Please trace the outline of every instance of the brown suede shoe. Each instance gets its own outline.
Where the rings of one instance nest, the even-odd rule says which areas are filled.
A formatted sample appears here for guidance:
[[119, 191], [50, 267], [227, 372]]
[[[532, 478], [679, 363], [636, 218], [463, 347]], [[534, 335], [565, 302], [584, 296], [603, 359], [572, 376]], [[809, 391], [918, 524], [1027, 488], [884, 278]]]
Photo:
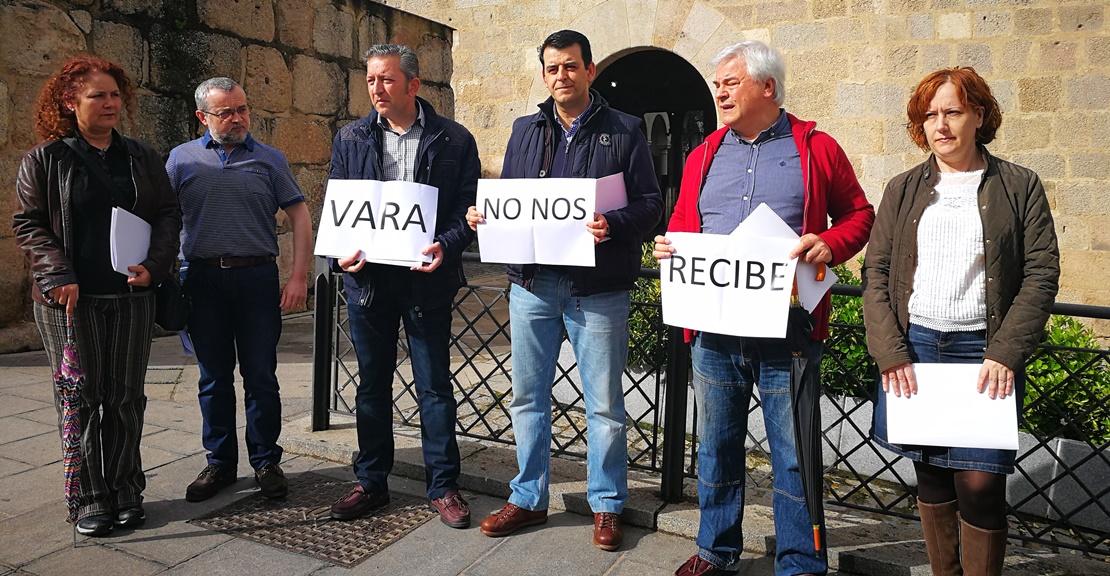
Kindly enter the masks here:
[[674, 572], [674, 576], [723, 576], [734, 573], [718, 567], [695, 554]]
[[547, 522], [547, 510], [531, 511], [521, 508], [508, 502], [504, 507], [488, 516], [482, 523], [480, 529], [483, 534], [492, 537], [501, 537], [509, 535], [524, 527], [543, 524]]
[[457, 490], [451, 490], [442, 497], [430, 500], [430, 508], [438, 512], [443, 523], [454, 528], [467, 528], [470, 524], [470, 512], [467, 503], [462, 497]]
[[594, 513], [594, 529], [593, 538], [595, 546], [606, 551], [615, 551], [620, 547], [623, 540], [623, 532], [619, 515], [612, 513]]
[[350, 520], [360, 518], [373, 509], [383, 506], [389, 502], [389, 492], [366, 491], [361, 485], [357, 485], [342, 498], [333, 503], [330, 509], [330, 518], [337, 520]]

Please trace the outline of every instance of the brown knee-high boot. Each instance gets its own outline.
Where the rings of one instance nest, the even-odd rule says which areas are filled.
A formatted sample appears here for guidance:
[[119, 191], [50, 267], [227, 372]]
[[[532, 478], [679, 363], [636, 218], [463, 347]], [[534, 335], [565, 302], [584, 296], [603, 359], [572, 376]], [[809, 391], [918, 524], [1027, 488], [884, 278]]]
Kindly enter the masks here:
[[969, 576], [996, 576], [1001, 574], [1004, 562], [1008, 531], [1006, 527], [995, 530], [988, 530], [979, 528], [961, 520], [961, 533], [962, 565], [964, 573]]
[[960, 560], [960, 521], [958, 517], [958, 508], [956, 500], [937, 504], [930, 504], [918, 500], [919, 513], [922, 525], [926, 547], [932, 571], [935, 576], [959, 576], [964, 574]]

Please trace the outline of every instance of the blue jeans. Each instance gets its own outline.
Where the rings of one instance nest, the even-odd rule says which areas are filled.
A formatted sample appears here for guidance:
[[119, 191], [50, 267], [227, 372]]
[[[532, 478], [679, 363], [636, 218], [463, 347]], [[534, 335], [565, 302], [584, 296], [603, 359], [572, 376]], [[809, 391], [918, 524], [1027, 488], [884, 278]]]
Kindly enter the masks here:
[[364, 489], [372, 491], [388, 491], [387, 480], [394, 462], [393, 415], [393, 384], [398, 355], [399, 324], [403, 322], [409, 346], [411, 366], [417, 394], [427, 492], [429, 498], [436, 499], [457, 488], [461, 460], [455, 433], [457, 410], [450, 373], [449, 345], [451, 334], [451, 312], [449, 304], [428, 310], [406, 304], [386, 290], [379, 290], [365, 307], [348, 301], [348, 323], [359, 368], [359, 379], [355, 399], [357, 436], [359, 448], [353, 467], [355, 476]]
[[512, 284], [509, 303], [512, 338], [512, 378], [513, 398], [510, 409], [517, 449], [519, 473], [511, 482], [512, 494], [508, 502], [528, 510], [547, 510], [549, 502], [550, 450], [552, 431], [552, 391], [564, 329], [570, 341], [577, 361], [586, 408], [587, 432], [587, 498], [594, 513], [621, 513], [627, 499], [627, 455], [624, 400], [622, 378], [627, 359], [629, 291], [616, 291], [581, 297], [571, 297], [571, 283], [566, 275], [541, 268], [535, 272], [531, 292], [516, 284]]
[[[754, 385], [759, 389], [773, 472], [773, 506], [776, 540], [775, 570], [777, 575], [824, 574], [827, 570], [827, 559], [818, 555], [814, 546], [812, 529], [797, 463], [789, 388], [790, 352], [784, 340], [736, 337], [703, 332], [698, 334], [692, 348], [693, 379], [698, 411], [698, 457], [700, 524], [697, 543], [701, 557], [719, 567], [726, 567], [738, 561], [743, 550], [742, 524], [746, 476], [745, 451], [749, 407]], [[810, 357], [820, 357], [821, 342], [811, 341]]]
[[255, 266], [222, 269], [214, 266], [195, 264], [189, 268], [183, 288], [190, 298], [191, 306], [187, 330], [193, 342], [200, 373], [198, 398], [203, 419], [202, 442], [208, 453], [208, 463], [227, 469], [236, 470], [238, 459], [234, 374], [237, 358], [243, 383], [246, 424], [245, 440], [251, 466], [256, 469], [266, 464], [281, 462], [282, 448], [277, 444], [281, 429], [281, 401], [276, 373], [277, 357], [276, 349], [282, 329], [280, 302], [281, 296], [276, 262]]

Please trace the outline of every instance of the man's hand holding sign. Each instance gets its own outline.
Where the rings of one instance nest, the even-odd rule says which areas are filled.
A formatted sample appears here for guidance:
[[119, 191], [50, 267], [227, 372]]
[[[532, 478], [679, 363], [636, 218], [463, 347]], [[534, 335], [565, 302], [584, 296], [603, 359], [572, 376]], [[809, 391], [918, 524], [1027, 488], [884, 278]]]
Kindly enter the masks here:
[[793, 279], [797, 271], [800, 298], [807, 309], [812, 309], [836, 279], [833, 273], [820, 281], [816, 280], [816, 265], [831, 262], [832, 254], [827, 244], [815, 234], [808, 234], [800, 238], [765, 205], [761, 205], [730, 235], [675, 233], [656, 237], [653, 254], [661, 263], [662, 303], [665, 323], [696, 330], [739, 336], [783, 338], [786, 332], [788, 310]]
[[372, 180], [329, 180], [315, 248], [316, 255], [336, 257], [339, 267], [349, 273], [358, 272], [367, 261], [400, 266], [410, 266], [412, 270], [430, 272], [436, 269], [443, 261], [443, 251], [439, 242], [434, 242], [438, 196], [437, 189], [426, 185], [402, 181], [381, 182]]
[[[622, 173], [598, 179], [574, 178], [479, 180], [477, 203], [467, 212], [467, 223], [478, 232], [482, 261], [516, 264], [531, 263], [594, 267], [594, 246], [609, 236], [609, 224], [604, 213], [628, 205]], [[527, 192], [521, 193], [521, 186], [528, 186]]]

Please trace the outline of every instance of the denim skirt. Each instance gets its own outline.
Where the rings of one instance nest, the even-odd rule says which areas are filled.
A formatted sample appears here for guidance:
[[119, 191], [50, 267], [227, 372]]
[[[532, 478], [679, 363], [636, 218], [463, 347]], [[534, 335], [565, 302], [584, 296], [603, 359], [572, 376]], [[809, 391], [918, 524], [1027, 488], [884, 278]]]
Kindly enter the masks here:
[[[911, 460], [951, 469], [984, 471], [1012, 475], [1017, 451], [979, 448], [921, 446], [893, 444], [887, 441], [887, 416], [886, 395], [879, 383], [876, 399], [871, 434], [874, 442], [894, 453]], [[943, 332], [911, 324], [908, 333], [908, 352], [913, 363], [982, 363], [985, 351], [985, 330], [960, 332]], [[1015, 372], [1015, 396], [1019, 410], [1023, 403], [1025, 378], [1023, 369]]]

